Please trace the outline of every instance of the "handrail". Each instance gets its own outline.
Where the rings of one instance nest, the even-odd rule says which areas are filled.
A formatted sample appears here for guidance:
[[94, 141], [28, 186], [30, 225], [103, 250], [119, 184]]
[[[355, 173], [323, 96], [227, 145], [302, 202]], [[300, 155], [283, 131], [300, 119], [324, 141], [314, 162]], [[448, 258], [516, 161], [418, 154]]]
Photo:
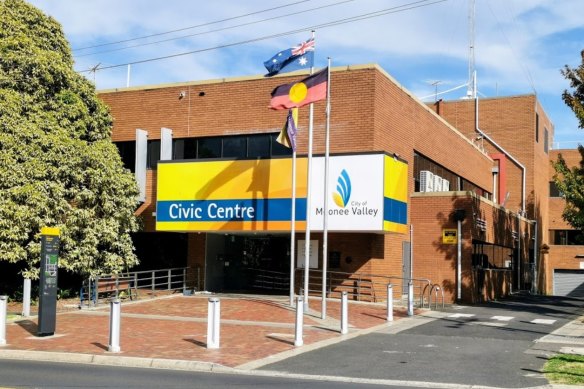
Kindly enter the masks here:
[[99, 283], [100, 279], [107, 280], [116, 280], [116, 286], [119, 279], [127, 280], [131, 282], [131, 287], [135, 289], [149, 289], [153, 292], [160, 290], [173, 291], [180, 290], [186, 290], [186, 275], [189, 268], [183, 267], [178, 268], [173, 268], [127, 272], [120, 274], [104, 274], [90, 277], [83, 281], [80, 293], [80, 306], [82, 306], [84, 301], [98, 305], [99, 301]]
[[[407, 278], [366, 273], [353, 273], [333, 271], [327, 271], [327, 277], [328, 281], [327, 290], [328, 295], [339, 293], [343, 290], [346, 291], [358, 301], [364, 300], [366, 295], [374, 301], [378, 301], [378, 295], [382, 295], [380, 301], [382, 301], [385, 294], [387, 284], [393, 283], [397, 280], [401, 281], [401, 285], [403, 286], [410, 282], [417, 284], [419, 300], [419, 306], [424, 307], [427, 301], [430, 308], [429, 302], [430, 300], [428, 293], [430, 293], [432, 284], [430, 280], [425, 278]], [[318, 293], [322, 290], [319, 286], [322, 279], [318, 274], [322, 274], [322, 270], [318, 269], [314, 269], [310, 271], [309, 282], [309, 293]], [[353, 281], [355, 285], [342, 285], [349, 281]], [[295, 271], [304, 271], [300, 268]], [[378, 294], [377, 291], [383, 292]]]

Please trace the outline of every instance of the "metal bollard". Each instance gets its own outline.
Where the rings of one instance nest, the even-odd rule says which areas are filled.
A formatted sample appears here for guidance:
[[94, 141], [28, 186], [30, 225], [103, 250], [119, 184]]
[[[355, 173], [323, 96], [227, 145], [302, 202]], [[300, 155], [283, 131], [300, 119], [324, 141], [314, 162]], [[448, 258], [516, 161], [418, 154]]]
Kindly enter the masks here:
[[348, 332], [348, 301], [347, 292], [343, 290], [341, 298], [341, 334], [347, 334]]
[[413, 316], [414, 314], [413, 303], [414, 295], [414, 291], [413, 284], [414, 283], [410, 282], [408, 284], [408, 302], [407, 315], [409, 316]]
[[388, 284], [387, 287], [387, 321], [393, 321], [393, 291], [392, 284]]
[[119, 299], [112, 299], [110, 302], [110, 331], [108, 351], [110, 352], [117, 353], [121, 351], [120, 346], [120, 332], [121, 310], [121, 303]]
[[7, 297], [8, 296], [4, 295], [0, 297], [0, 346], [3, 346], [7, 344], [6, 341], [6, 331], [7, 309]]
[[303, 345], [303, 310], [304, 312], [303, 297], [298, 295], [296, 302], [296, 310], [295, 333], [295, 337], [294, 346], [298, 347]]
[[220, 344], [220, 300], [217, 298], [208, 298], [208, 315], [207, 338], [207, 349], [215, 349], [219, 348]]
[[22, 316], [24, 317], [28, 317], [30, 316], [31, 294], [31, 279], [27, 278], [24, 279], [23, 290], [23, 303]]

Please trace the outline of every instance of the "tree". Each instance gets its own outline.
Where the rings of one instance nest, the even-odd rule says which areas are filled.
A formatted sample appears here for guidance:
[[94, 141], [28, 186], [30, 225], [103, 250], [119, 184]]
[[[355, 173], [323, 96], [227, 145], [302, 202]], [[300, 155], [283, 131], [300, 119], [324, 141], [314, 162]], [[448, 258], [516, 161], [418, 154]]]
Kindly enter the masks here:
[[[579, 144], [578, 149], [582, 157], [579, 167], [568, 167], [564, 159], [560, 153], [558, 156], [558, 160], [553, 162], [556, 173], [553, 178], [556, 185], [566, 200], [566, 206], [563, 212], [563, 218], [574, 228], [584, 232], [584, 147]], [[576, 116], [579, 122], [579, 128], [584, 128], [584, 50], [581, 52], [582, 62], [577, 68], [572, 68], [567, 65], [561, 71], [562, 75], [570, 82], [570, 86], [572, 90], [565, 90], [562, 95], [563, 100], [572, 110]]]
[[73, 60], [70, 48], [58, 22], [22, 0], [0, 0], [0, 260], [24, 264], [24, 276], [37, 277], [40, 257], [40, 229], [44, 226], [60, 227], [61, 232], [60, 267], [79, 274], [117, 273], [137, 263], [130, 234], [138, 230], [138, 222], [134, 214], [138, 189], [132, 174], [123, 167], [118, 151], [111, 141], [112, 119], [106, 106], [97, 98], [94, 85], [73, 70]]

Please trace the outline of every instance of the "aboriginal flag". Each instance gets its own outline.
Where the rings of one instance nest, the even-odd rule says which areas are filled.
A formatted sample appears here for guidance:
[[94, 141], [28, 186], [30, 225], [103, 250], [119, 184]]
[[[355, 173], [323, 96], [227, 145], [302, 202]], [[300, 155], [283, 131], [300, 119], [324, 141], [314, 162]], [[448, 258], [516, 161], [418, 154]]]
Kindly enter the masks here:
[[272, 97], [270, 103], [270, 109], [280, 110], [304, 106], [316, 101], [325, 100], [327, 92], [328, 67], [300, 81], [288, 84], [281, 85], [275, 88], [271, 93]]

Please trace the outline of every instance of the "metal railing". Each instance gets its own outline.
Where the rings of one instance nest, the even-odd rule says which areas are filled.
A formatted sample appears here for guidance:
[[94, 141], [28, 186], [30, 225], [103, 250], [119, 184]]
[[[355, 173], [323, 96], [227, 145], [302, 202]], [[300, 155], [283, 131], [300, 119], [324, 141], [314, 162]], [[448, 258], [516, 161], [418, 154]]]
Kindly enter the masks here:
[[[189, 269], [185, 267], [175, 268], [128, 272], [118, 275], [113, 274], [97, 276], [83, 281], [80, 293], [80, 306], [83, 306], [85, 301], [88, 306], [92, 303], [95, 307], [100, 301], [104, 301], [110, 297], [119, 297], [120, 293], [127, 289], [135, 291], [135, 297], [137, 297], [140, 290], [148, 290], [153, 293], [160, 291], [184, 291], [187, 287], [187, 273]], [[200, 272], [197, 267], [197, 289], [200, 284]], [[132, 297], [132, 292], [130, 292], [128, 297]]]
[[[358, 301], [382, 302], [387, 300], [387, 285], [392, 283], [394, 292], [393, 300], [407, 300], [407, 293], [399, 293], [399, 291], [407, 290], [408, 283], [412, 282], [414, 286], [414, 295], [419, 307], [430, 307], [432, 293], [442, 293], [442, 304], [444, 301], [443, 292], [436, 284], [432, 285], [430, 279], [420, 278], [405, 278], [363, 273], [352, 273], [333, 271], [327, 271], [326, 293], [328, 298], [340, 298], [343, 291], [347, 293], [349, 298]], [[254, 273], [249, 286], [253, 288], [282, 292], [286, 294], [289, 290], [290, 276], [289, 272], [282, 272], [257, 269], [245, 269]], [[322, 270], [311, 269], [309, 273], [309, 286], [308, 290], [310, 295], [322, 295]], [[304, 269], [295, 269], [295, 289], [299, 294], [303, 294], [304, 276]]]
[[290, 274], [282, 272], [258, 269], [254, 268], [246, 268], [245, 270], [249, 272], [252, 275], [251, 279], [250, 286], [255, 289], [261, 289], [277, 291], [288, 291], [290, 283]]
[[[418, 307], [429, 307], [432, 283], [429, 279], [421, 278], [405, 278], [394, 276], [388, 276], [364, 273], [352, 273], [333, 271], [328, 271], [326, 289], [327, 297], [340, 297], [343, 291], [347, 292], [348, 296], [354, 300], [359, 301], [382, 302], [387, 300], [387, 285], [391, 283], [394, 287], [394, 291], [402, 291], [407, 288], [408, 283], [412, 282], [414, 289], [414, 298], [418, 300]], [[322, 270], [315, 269], [311, 269], [309, 273], [309, 294], [321, 295], [322, 291]], [[296, 269], [296, 285], [301, 285], [298, 289], [302, 288], [302, 281], [304, 278], [304, 269]], [[394, 292], [394, 300], [402, 300], [407, 298], [407, 293], [398, 294]]]

